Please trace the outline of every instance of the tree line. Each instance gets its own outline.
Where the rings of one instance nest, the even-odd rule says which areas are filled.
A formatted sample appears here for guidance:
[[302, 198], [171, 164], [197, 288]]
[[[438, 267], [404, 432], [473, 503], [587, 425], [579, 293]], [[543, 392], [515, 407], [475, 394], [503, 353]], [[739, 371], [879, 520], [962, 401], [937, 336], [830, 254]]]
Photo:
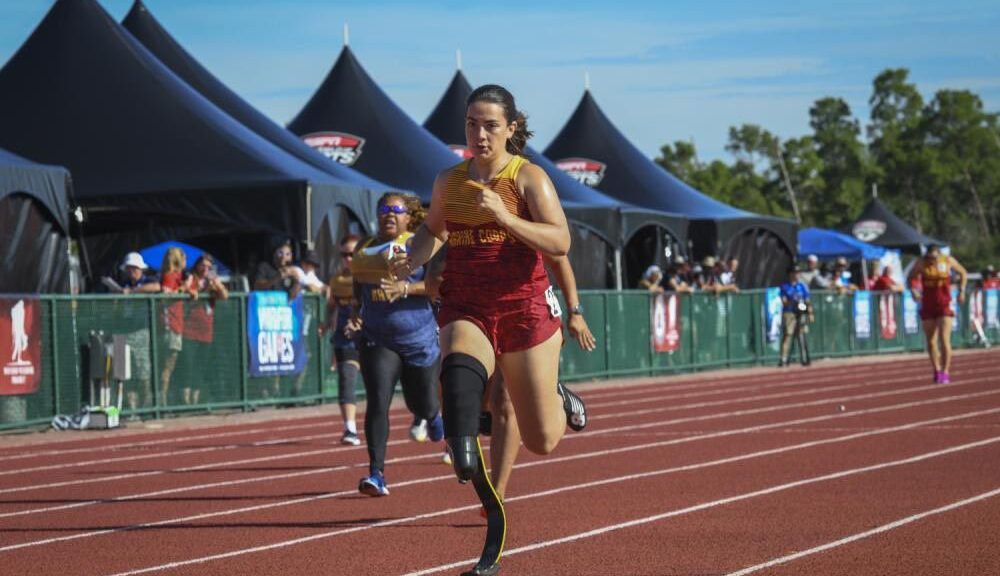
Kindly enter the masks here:
[[760, 125], [748, 124], [730, 128], [726, 149], [733, 157], [732, 163], [699, 160], [694, 142], [678, 141], [663, 146], [656, 162], [702, 192], [734, 206], [754, 212], [793, 218], [803, 225], [843, 230], [860, 212], [876, 189], [879, 197], [899, 216], [922, 232], [950, 244], [956, 257], [975, 270], [1000, 256], [1000, 127], [997, 113], [985, 111], [981, 98], [972, 91], [941, 89], [928, 103], [912, 81], [906, 68], [884, 70], [874, 79], [869, 103], [870, 116], [864, 129], [843, 98], [825, 97], [816, 101], [809, 110], [811, 134], [783, 141]]

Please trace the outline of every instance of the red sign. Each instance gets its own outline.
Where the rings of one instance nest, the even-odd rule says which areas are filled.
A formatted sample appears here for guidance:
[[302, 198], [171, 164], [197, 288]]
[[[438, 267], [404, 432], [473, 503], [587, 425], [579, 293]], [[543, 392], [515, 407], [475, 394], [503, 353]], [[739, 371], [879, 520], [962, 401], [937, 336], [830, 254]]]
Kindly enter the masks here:
[[658, 294], [652, 299], [651, 328], [651, 336], [653, 348], [657, 352], [674, 352], [680, 348], [680, 301], [678, 295], [672, 294]]
[[895, 316], [895, 302], [894, 295], [889, 293], [880, 294], [879, 307], [879, 316], [881, 332], [881, 338], [888, 340], [895, 339], [897, 332], [897, 324]]
[[464, 160], [465, 159], [472, 158], [473, 156], [472, 152], [464, 145], [459, 145], [451, 144], [447, 147], [459, 158]]
[[0, 299], [0, 377], [0, 395], [22, 395], [36, 392], [41, 378], [41, 345], [40, 310], [37, 299]]
[[565, 172], [570, 176], [582, 183], [591, 187], [596, 187], [604, 178], [606, 167], [604, 163], [594, 160], [583, 158], [564, 158], [556, 161], [557, 167]]
[[361, 155], [365, 139], [355, 135], [339, 132], [330, 131], [326, 132], [318, 132], [307, 134], [302, 137], [305, 143], [336, 162], [349, 166], [354, 164]]

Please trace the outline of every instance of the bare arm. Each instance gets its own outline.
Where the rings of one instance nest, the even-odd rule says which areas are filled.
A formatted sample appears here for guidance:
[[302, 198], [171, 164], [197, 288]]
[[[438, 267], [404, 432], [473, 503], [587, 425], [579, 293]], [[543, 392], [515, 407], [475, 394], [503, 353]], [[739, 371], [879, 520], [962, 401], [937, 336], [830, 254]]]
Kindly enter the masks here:
[[552, 272], [570, 310], [567, 321], [568, 329], [572, 338], [577, 341], [581, 348], [589, 352], [596, 348], [596, 341], [582, 313], [578, 314], [573, 312], [580, 304], [579, 296], [577, 290], [575, 275], [567, 257], [561, 256], [553, 258], [545, 256], [546, 263]]
[[517, 183], [523, 192], [532, 220], [527, 220], [509, 212], [499, 195], [491, 189], [480, 185], [479, 199], [481, 208], [491, 213], [498, 224], [523, 243], [547, 256], [554, 257], [567, 255], [570, 245], [570, 237], [567, 222], [555, 189], [551, 181], [542, 169], [531, 164], [525, 164], [518, 174]]
[[390, 265], [390, 269], [393, 276], [400, 279], [405, 279], [416, 269], [428, 262], [447, 241], [448, 237], [443, 210], [444, 190], [447, 180], [447, 171], [438, 174], [433, 186], [431, 203], [425, 220], [415, 233], [407, 242], [407, 251], [405, 255], [394, 260]]
[[967, 270], [953, 257], [949, 255], [948, 260], [951, 267], [959, 274], [960, 286], [958, 294], [959, 303], [964, 303], [967, 284]]

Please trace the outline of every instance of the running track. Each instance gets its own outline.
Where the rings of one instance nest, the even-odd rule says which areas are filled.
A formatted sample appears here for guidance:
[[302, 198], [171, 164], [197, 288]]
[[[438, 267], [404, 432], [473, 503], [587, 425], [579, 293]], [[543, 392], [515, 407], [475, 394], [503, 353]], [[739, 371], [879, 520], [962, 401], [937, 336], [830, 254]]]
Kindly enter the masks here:
[[[583, 433], [568, 433], [554, 454], [544, 459], [523, 451], [506, 500], [510, 529], [501, 575], [832, 575], [836, 574], [965, 575], [1000, 574], [1000, 352], [978, 351], [957, 355], [951, 385], [932, 385], [925, 356], [821, 362], [808, 369], [757, 369], [577, 386], [591, 409], [591, 422]], [[409, 443], [407, 413], [395, 408], [387, 472], [391, 495], [377, 500], [357, 494], [354, 487], [368, 466], [364, 447], [341, 447], [335, 407], [274, 412], [272, 419], [229, 418], [224, 425], [124, 432], [0, 437], [0, 573], [74, 576], [278, 574], [282, 575], [457, 574], [477, 559], [485, 530], [472, 489], [459, 486], [440, 458], [441, 445]]]

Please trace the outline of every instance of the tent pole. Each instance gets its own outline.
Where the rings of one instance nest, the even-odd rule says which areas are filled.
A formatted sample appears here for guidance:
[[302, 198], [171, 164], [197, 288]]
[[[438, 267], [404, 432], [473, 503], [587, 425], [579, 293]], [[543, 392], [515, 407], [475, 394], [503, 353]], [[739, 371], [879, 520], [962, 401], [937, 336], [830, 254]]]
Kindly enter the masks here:
[[862, 289], [864, 290], [868, 290], [869, 285], [867, 269], [866, 261], [863, 257], [861, 260], [861, 267], [863, 284]]
[[307, 249], [314, 249], [314, 242], [312, 226], [312, 188], [311, 184], [306, 184], [306, 215], [305, 230], [306, 234], [305, 237]]
[[616, 286], [616, 290], [620, 291], [623, 289], [622, 270], [622, 252], [620, 247], [616, 247], [614, 251], [615, 280]]

